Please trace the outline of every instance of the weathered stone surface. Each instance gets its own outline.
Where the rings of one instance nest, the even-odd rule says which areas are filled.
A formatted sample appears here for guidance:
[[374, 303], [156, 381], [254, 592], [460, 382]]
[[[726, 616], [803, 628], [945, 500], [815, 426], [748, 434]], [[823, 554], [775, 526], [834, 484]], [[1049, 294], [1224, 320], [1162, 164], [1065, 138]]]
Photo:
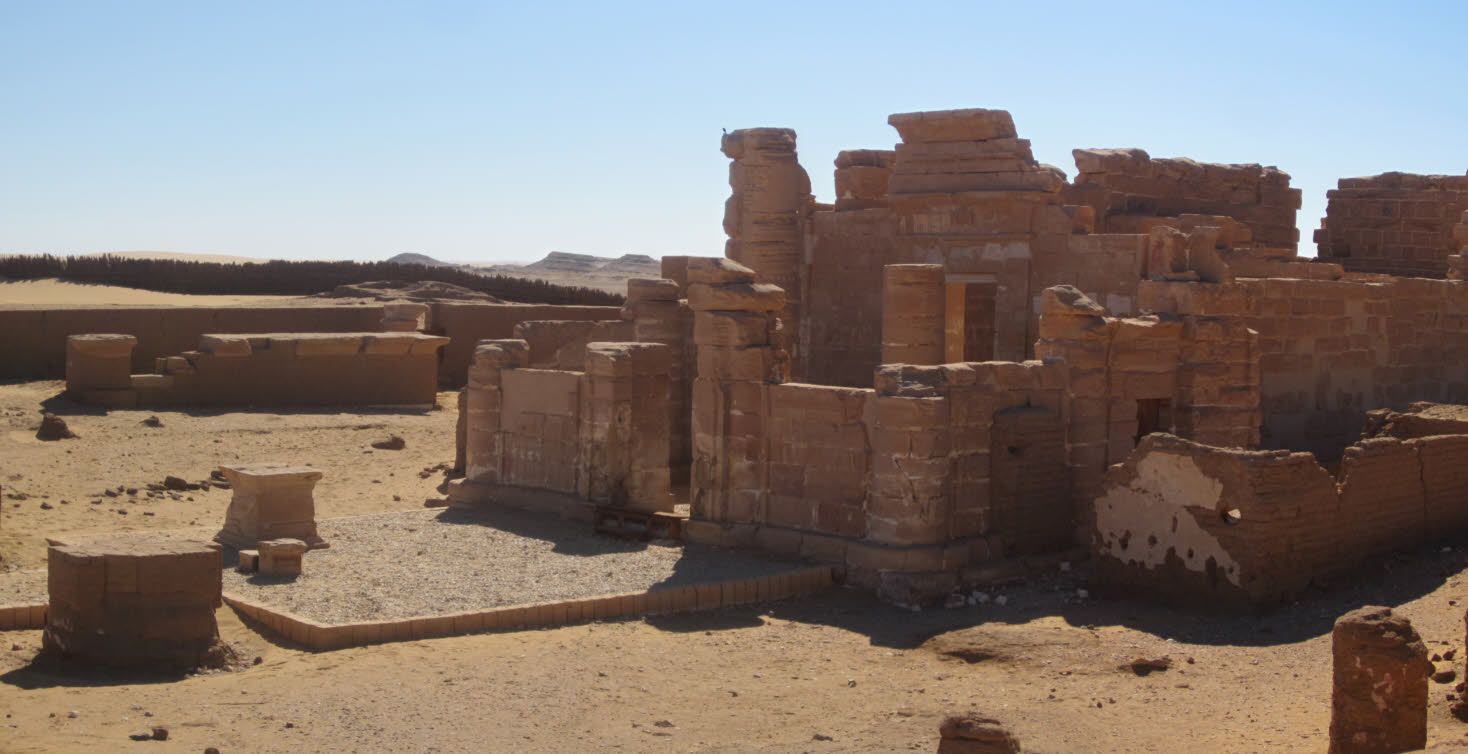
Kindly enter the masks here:
[[224, 526], [215, 537], [215, 541], [239, 549], [256, 549], [258, 542], [282, 538], [292, 538], [305, 541], [313, 550], [330, 546], [317, 533], [314, 511], [313, 487], [324, 476], [320, 471], [310, 467], [271, 463], [220, 466], [233, 491]]
[[1019, 741], [997, 720], [973, 713], [946, 717], [940, 727], [940, 737], [939, 754], [1018, 754], [1021, 750]]
[[221, 555], [218, 545], [155, 535], [117, 534], [53, 540], [48, 553], [49, 608], [42, 646], [46, 652], [95, 664], [162, 670], [223, 665], [233, 653], [220, 641], [213, 611], [221, 604]]
[[898, 130], [905, 143], [926, 142], [976, 141], [1000, 138], [1011, 138], [1017, 136], [1013, 120], [1008, 111], [981, 109], [964, 109], [960, 110], [934, 111], [891, 114], [887, 122]]
[[1384, 754], [1422, 749], [1426, 744], [1428, 677], [1433, 670], [1425, 646], [1407, 618], [1393, 614], [1387, 607], [1366, 607], [1350, 612], [1336, 621], [1332, 634], [1333, 672], [1332, 707], [1329, 748], [1330, 754]]
[[258, 570], [263, 576], [274, 577], [290, 577], [299, 576], [303, 569], [303, 556], [308, 548], [307, 542], [293, 538], [278, 538], [258, 542]]

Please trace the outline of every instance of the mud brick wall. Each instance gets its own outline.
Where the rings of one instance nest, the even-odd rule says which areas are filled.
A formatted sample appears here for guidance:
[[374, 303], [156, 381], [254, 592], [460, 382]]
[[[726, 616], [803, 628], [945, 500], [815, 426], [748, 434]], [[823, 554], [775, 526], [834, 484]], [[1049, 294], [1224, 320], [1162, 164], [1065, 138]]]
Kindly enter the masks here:
[[1187, 159], [1153, 159], [1142, 149], [1077, 149], [1073, 151], [1078, 173], [1074, 182], [1066, 186], [1062, 195], [1066, 204], [1088, 205], [1095, 210], [1097, 233], [1136, 232], [1128, 216], [1173, 217], [1189, 214], [1228, 216], [1248, 227], [1254, 244], [1265, 247], [1295, 250], [1299, 239], [1295, 215], [1301, 204], [1301, 191], [1289, 187], [1290, 176], [1276, 168], [1249, 164], [1224, 164], [1200, 163]]
[[1455, 283], [1425, 279], [1384, 277], [1365, 280], [1242, 279], [1232, 286], [1144, 281], [1138, 290], [1142, 308], [1179, 314], [1238, 316], [1259, 335], [1264, 447], [1309, 450], [1323, 459], [1334, 459], [1357, 438], [1367, 410], [1382, 408], [1404, 410], [1417, 401], [1468, 403], [1468, 292]]
[[770, 414], [769, 499], [763, 521], [775, 525], [860, 539], [868, 533], [865, 506], [871, 453], [868, 423], [874, 394], [872, 390], [793, 384], [767, 385]]
[[1448, 274], [1448, 257], [1457, 253], [1461, 243], [1454, 237], [1454, 227], [1468, 207], [1468, 176], [1418, 175], [1393, 172], [1369, 177], [1339, 179], [1338, 188], [1327, 193], [1327, 212], [1314, 236], [1320, 260], [1339, 264], [1348, 271], [1443, 279]]
[[532, 320], [518, 323], [514, 327], [513, 338], [526, 341], [530, 349], [530, 367], [535, 368], [580, 371], [584, 369], [587, 343], [596, 342], [621, 342], [635, 339], [633, 323], [621, 320], [598, 321], [594, 320]]
[[669, 491], [669, 349], [662, 344], [597, 342], [586, 345], [585, 372], [528, 368], [530, 348], [524, 340], [485, 341], [477, 350], [466, 396], [466, 481], [491, 490], [514, 488], [547, 491], [569, 498], [652, 511], [671, 511], [672, 501]]
[[463, 386], [478, 343], [483, 339], [513, 339], [515, 326], [521, 322], [536, 320], [576, 320], [607, 321], [620, 319], [620, 308], [612, 306], [574, 306], [433, 302], [432, 307], [432, 333], [448, 336], [451, 341], [443, 350], [439, 374], [444, 383], [456, 387]]
[[1316, 576], [1335, 568], [1335, 562], [1361, 525], [1341, 514], [1334, 480], [1306, 453], [1225, 449], [1198, 444], [1167, 435], [1146, 437], [1131, 457], [1108, 471], [1101, 494], [1095, 499], [1092, 550], [1097, 588], [1115, 595], [1143, 596], [1162, 601], [1220, 610], [1249, 611], [1264, 609], [1295, 598]]
[[0, 379], [61, 379], [65, 373], [67, 337], [73, 335], [92, 333], [113, 333], [131, 335], [139, 340], [132, 354], [131, 373], [152, 372], [155, 359], [192, 349], [206, 333], [314, 332], [369, 332], [379, 330], [383, 314], [382, 305], [359, 306], [223, 307], [0, 308]]
[[805, 316], [798, 334], [804, 347], [794, 366], [795, 379], [805, 382], [853, 387], [871, 387], [873, 370], [881, 363], [882, 271], [885, 265], [895, 263], [893, 212], [884, 208], [871, 209], [814, 213], [806, 279]]
[[1373, 556], [1458, 536], [1468, 527], [1468, 435], [1444, 435], [1410, 439], [1378, 438], [1364, 440], [1345, 451], [1338, 484], [1307, 452], [1225, 450], [1164, 435], [1145, 438], [1135, 454], [1109, 472], [1094, 508], [1093, 552], [1098, 582], [1115, 593], [1142, 594], [1168, 601], [1244, 610], [1264, 609], [1292, 599], [1314, 579], [1337, 575]]

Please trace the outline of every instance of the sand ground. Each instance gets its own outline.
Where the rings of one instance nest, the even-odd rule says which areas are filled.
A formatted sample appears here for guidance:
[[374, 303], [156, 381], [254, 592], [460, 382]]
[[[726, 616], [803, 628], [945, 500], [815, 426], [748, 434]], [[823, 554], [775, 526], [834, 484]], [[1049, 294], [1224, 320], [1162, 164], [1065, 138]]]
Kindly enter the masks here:
[[[37, 280], [19, 281], [0, 279], [0, 306], [54, 307], [63, 306], [222, 306], [252, 304], [276, 304], [282, 301], [281, 296], [245, 295], [209, 295], [168, 293], [116, 286], [85, 284], [49, 278]], [[320, 305], [322, 299], [305, 299]], [[289, 302], [301, 299], [284, 299]]]
[[[40, 631], [0, 631], [0, 751], [256, 751], [287, 748], [293, 751], [934, 751], [943, 715], [973, 709], [1004, 720], [1030, 750], [1053, 752], [1321, 751], [1329, 717], [1329, 628], [1337, 615], [1362, 604], [1390, 604], [1408, 615], [1434, 651], [1463, 650], [1464, 550], [1436, 546], [1371, 563], [1354, 577], [1262, 619], [1209, 616], [1129, 602], [1078, 597], [1086, 567], [996, 589], [987, 605], [910, 613], [839, 587], [805, 599], [699, 614], [393, 644], [325, 653], [303, 652], [223, 608], [219, 614], [222, 635], [258, 664], [242, 670], [175, 678], [93, 672], [56, 664], [39, 654]], [[322, 517], [418, 508], [445, 476], [432, 468], [451, 459], [455, 404], [444, 394], [441, 410], [412, 414], [341, 412], [86, 411], [58, 398], [60, 382], [0, 384], [0, 481], [6, 493], [0, 527], [0, 567], [35, 568], [43, 563], [43, 535], [68, 530], [168, 528], [221, 521], [229, 492], [220, 490], [140, 503], [98, 495], [103, 489], [145, 485], [171, 473], [199, 479], [218, 463], [249, 459], [308, 462], [326, 471], [316, 496]], [[1468, 728], [1446, 713], [1451, 685], [1432, 684], [1431, 740], [1463, 740]], [[44, 444], [30, 436], [43, 406], [65, 416], [80, 438]], [[1122, 666], [1140, 657], [1172, 657], [1174, 668], [1141, 677]], [[157, 724], [170, 728], [169, 741], [135, 743], [127, 737]], [[391, 432], [406, 438], [403, 451], [373, 451], [368, 443]], [[161, 429], [141, 424], [151, 414], [162, 420]]]

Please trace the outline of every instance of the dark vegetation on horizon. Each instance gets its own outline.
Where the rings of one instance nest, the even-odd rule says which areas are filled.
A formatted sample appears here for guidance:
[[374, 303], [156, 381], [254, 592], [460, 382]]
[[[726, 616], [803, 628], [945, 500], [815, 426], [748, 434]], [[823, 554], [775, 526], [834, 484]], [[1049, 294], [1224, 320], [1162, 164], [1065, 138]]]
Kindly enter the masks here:
[[295, 296], [329, 292], [341, 285], [388, 280], [412, 282], [441, 281], [477, 291], [511, 302], [567, 305], [621, 305], [624, 296], [599, 290], [500, 275], [481, 275], [452, 268], [387, 262], [307, 262], [278, 260], [248, 264], [106, 257], [61, 257], [48, 254], [0, 257], [0, 278], [19, 280], [57, 278], [78, 283], [103, 284], [174, 293]]

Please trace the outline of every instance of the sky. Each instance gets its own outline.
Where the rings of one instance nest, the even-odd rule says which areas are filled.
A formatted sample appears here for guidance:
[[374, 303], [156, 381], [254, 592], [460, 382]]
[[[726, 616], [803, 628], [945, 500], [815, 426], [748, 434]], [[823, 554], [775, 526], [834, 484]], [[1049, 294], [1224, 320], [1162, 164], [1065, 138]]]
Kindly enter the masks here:
[[832, 201], [832, 160], [842, 148], [891, 148], [898, 136], [885, 122], [889, 113], [972, 107], [1007, 109], [1040, 160], [1075, 175], [1072, 147], [1141, 147], [1154, 156], [1279, 166], [1304, 191], [1300, 253], [1314, 255], [1311, 237], [1337, 178], [1395, 171], [1462, 175], [1468, 167], [1467, 2], [1072, 3], [1063, 2], [505, 3], [326, 1], [199, 2], [0, 0], [0, 253], [84, 253], [153, 250], [294, 259], [381, 259], [409, 251], [457, 262], [527, 262], [551, 252], [721, 255], [728, 160], [718, 151], [722, 128], [792, 127], [817, 200]]

